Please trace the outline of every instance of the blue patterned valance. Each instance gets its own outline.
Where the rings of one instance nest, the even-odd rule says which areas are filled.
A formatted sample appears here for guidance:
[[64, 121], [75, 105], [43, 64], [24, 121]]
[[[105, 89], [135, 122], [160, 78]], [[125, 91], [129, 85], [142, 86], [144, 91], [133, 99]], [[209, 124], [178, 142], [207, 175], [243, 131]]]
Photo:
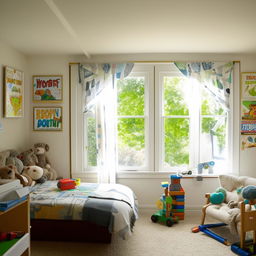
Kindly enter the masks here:
[[79, 65], [79, 83], [83, 85], [85, 89], [86, 93], [86, 104], [87, 104], [99, 94], [104, 88], [107, 84], [111, 84], [115, 78], [120, 79], [124, 78], [129, 75], [134, 65], [133, 63], [128, 63], [112, 64], [106, 63], [104, 64], [87, 64]]
[[176, 66], [184, 76], [194, 78], [198, 80], [215, 98], [216, 100], [228, 109], [229, 109], [229, 100], [230, 90], [232, 89], [233, 71], [233, 66], [234, 66], [233, 62], [177, 62], [173, 62]]

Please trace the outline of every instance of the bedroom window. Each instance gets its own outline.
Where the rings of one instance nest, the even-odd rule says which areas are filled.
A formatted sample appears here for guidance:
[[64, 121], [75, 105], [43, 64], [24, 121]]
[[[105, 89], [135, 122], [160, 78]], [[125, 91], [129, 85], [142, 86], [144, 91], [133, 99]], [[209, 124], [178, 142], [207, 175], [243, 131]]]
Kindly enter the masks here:
[[[116, 80], [116, 86], [113, 87], [115, 92], [111, 97], [102, 97], [109, 100], [104, 107], [106, 122], [105, 126], [100, 127], [106, 130], [106, 136], [101, 142], [102, 147], [107, 147], [110, 140], [113, 149], [106, 159], [112, 159], [118, 171], [172, 172], [187, 170], [197, 170], [198, 163], [211, 161], [215, 161], [214, 174], [232, 172], [233, 169], [238, 169], [239, 128], [239, 118], [233, 119], [233, 97], [239, 100], [239, 93], [232, 94], [234, 90], [230, 90], [230, 106], [226, 106], [207, 86], [202, 84], [196, 79], [186, 77], [174, 64], [135, 64], [130, 75], [123, 79]], [[99, 166], [97, 157], [98, 138], [103, 138], [97, 134], [97, 120], [99, 116], [97, 104], [84, 114], [84, 164], [85, 170], [97, 170]], [[234, 76], [234, 86], [238, 86], [239, 77], [238, 65], [231, 76]], [[111, 101], [115, 107], [109, 115], [108, 108]], [[240, 110], [236, 105], [235, 114]], [[107, 128], [113, 124], [112, 130]]]

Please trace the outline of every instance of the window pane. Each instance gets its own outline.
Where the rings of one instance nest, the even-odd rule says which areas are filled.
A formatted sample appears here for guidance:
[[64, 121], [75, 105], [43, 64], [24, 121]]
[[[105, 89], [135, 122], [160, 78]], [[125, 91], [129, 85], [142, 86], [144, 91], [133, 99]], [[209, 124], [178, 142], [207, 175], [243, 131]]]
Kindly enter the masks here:
[[87, 127], [88, 131], [87, 136], [87, 144], [88, 142], [87, 149], [87, 156], [88, 166], [97, 166], [97, 154], [96, 135], [96, 121], [94, 117], [88, 117], [87, 120]]
[[118, 157], [120, 166], [141, 166], [145, 165], [145, 134], [144, 130], [145, 130], [144, 118], [119, 118], [118, 123]]
[[207, 89], [202, 89], [201, 92], [202, 99], [201, 104], [201, 111], [202, 115], [221, 115], [225, 112], [220, 103], [219, 104], [213, 96], [211, 96], [210, 92], [207, 91]]
[[165, 154], [164, 159], [166, 167], [175, 166], [188, 165], [189, 163], [189, 119], [187, 118], [165, 118], [164, 121], [164, 140]]
[[186, 79], [179, 77], [164, 77], [164, 114], [165, 116], [176, 115], [189, 115], [188, 104], [189, 97], [191, 89], [188, 84], [185, 83]]
[[225, 159], [227, 156], [227, 128], [226, 130], [227, 124], [227, 119], [224, 115], [223, 117], [216, 118], [212, 117], [202, 118], [202, 124], [200, 138], [200, 146], [201, 150], [200, 155], [200, 161], [202, 162], [214, 160], [219, 159]]
[[137, 77], [135, 78], [127, 78], [123, 80], [118, 80], [117, 84], [118, 98], [118, 107], [117, 112], [119, 116], [144, 115], [144, 89], [145, 79], [142, 77]]

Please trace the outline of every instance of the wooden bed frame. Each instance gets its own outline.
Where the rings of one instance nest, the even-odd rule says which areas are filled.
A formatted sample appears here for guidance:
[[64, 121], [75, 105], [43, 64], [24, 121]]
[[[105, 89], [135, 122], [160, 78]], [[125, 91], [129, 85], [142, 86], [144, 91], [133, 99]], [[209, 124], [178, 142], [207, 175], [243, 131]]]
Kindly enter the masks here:
[[35, 219], [31, 219], [31, 240], [62, 241], [69, 241], [90, 242], [107, 243], [111, 243], [111, 239], [112, 235], [111, 234], [106, 227], [103, 227], [89, 222], [76, 220], [57, 220]]

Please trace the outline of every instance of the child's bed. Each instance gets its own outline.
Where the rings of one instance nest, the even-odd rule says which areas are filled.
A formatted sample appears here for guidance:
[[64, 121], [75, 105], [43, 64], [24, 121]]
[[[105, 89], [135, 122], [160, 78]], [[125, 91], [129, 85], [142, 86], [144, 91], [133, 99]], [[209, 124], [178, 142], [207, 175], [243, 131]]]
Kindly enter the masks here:
[[137, 210], [137, 203], [136, 198], [132, 190], [126, 186], [118, 184], [107, 184], [83, 183], [74, 190], [70, 190], [60, 191], [57, 187], [57, 181], [48, 181], [44, 183], [36, 185], [30, 195], [31, 206], [31, 238], [35, 240], [63, 240], [82, 241], [111, 242], [111, 233], [116, 233], [124, 239], [131, 235], [133, 226], [138, 217]]

